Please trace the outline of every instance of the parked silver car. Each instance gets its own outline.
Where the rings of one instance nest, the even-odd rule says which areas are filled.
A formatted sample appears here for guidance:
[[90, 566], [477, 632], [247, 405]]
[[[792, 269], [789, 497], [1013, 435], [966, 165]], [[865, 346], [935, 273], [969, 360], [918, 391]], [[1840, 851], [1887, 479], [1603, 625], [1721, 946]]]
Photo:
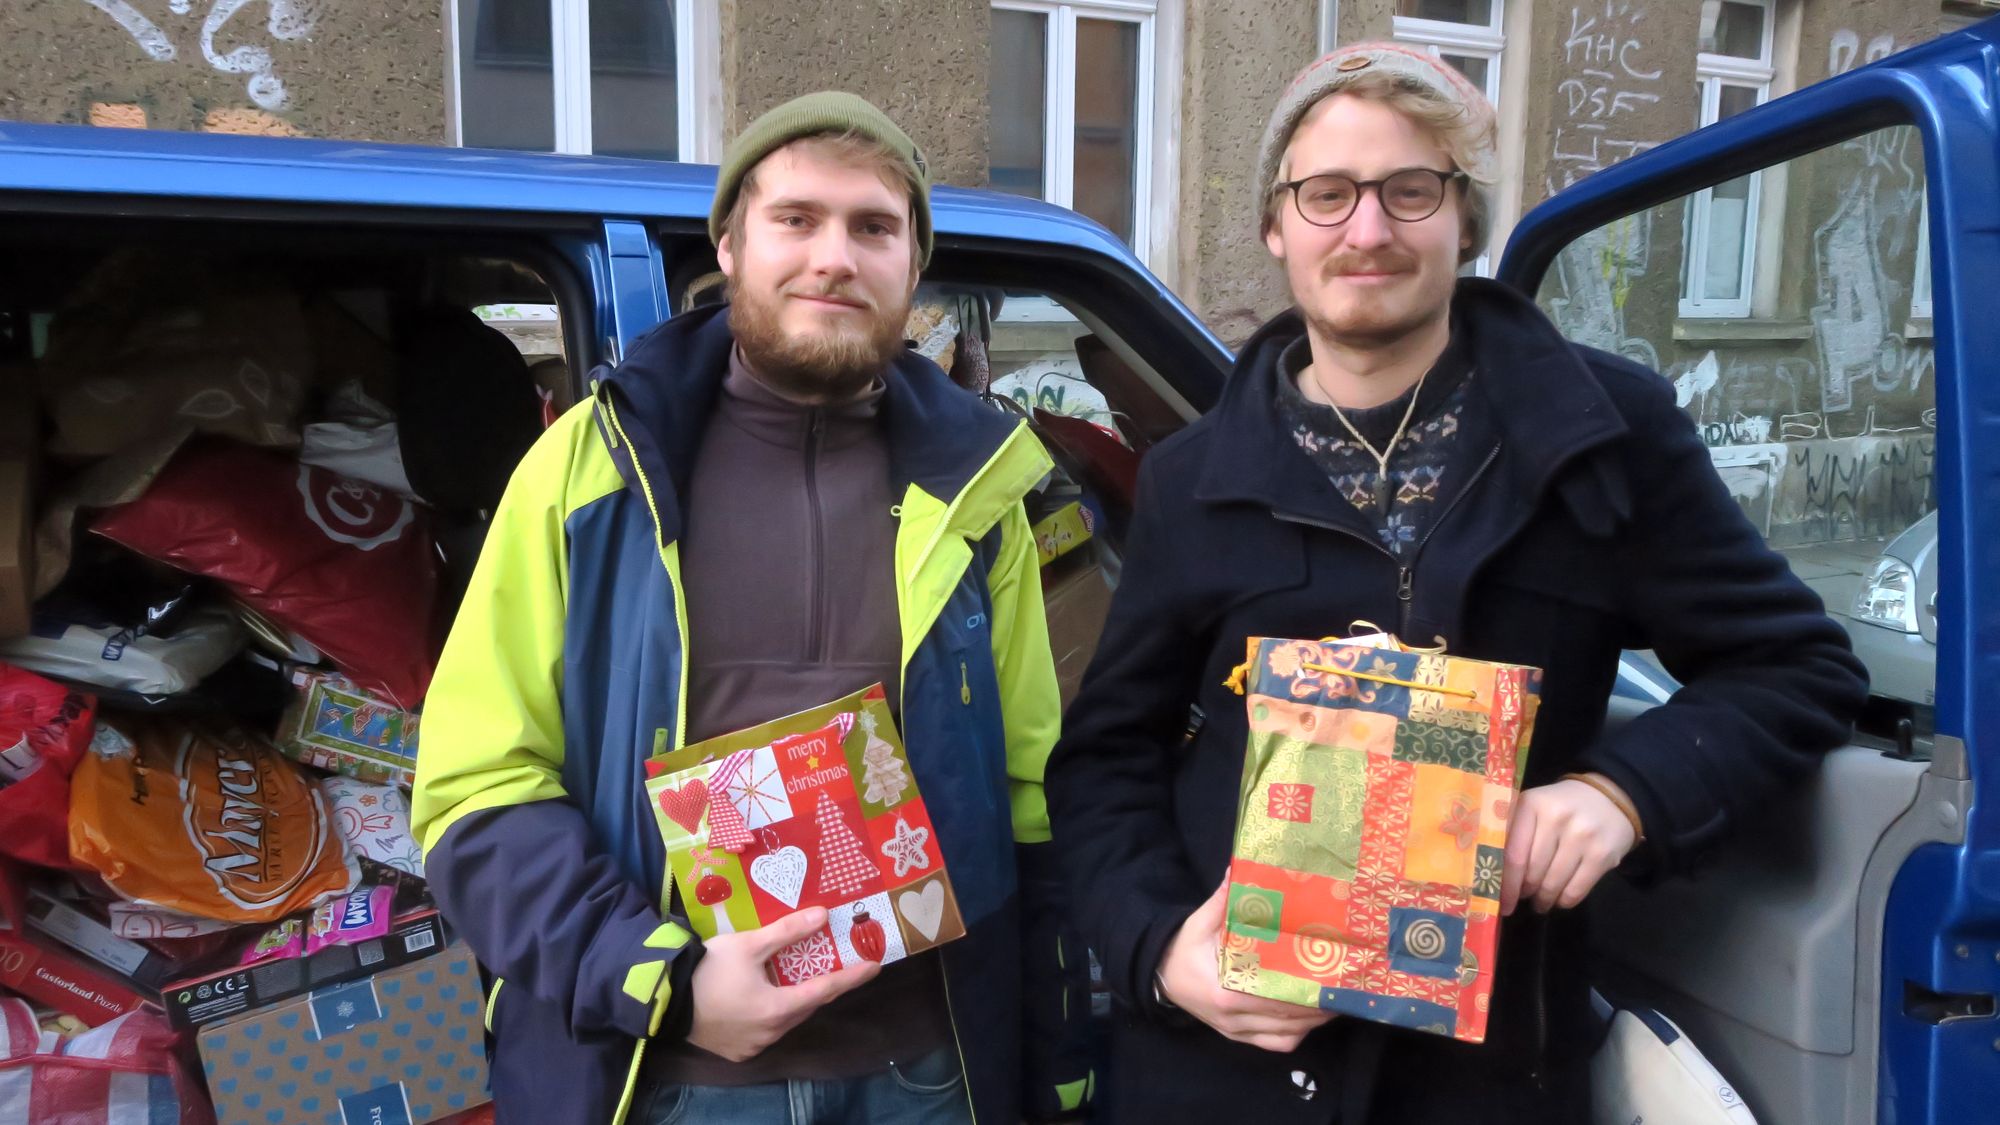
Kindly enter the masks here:
[[1929, 705], [1933, 704], [1938, 634], [1937, 608], [1938, 514], [1933, 510], [1886, 544], [1843, 616], [1839, 606], [1830, 606], [1847, 628], [1856, 651], [1870, 670], [1873, 694]]

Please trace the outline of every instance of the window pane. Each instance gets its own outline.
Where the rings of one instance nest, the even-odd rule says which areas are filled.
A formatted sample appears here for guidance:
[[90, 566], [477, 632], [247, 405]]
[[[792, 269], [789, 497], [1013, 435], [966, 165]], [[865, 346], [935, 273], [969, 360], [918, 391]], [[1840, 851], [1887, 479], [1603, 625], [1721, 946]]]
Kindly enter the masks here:
[[1397, 0], [1396, 15], [1440, 21], [1490, 26], [1493, 16], [1494, 0]]
[[675, 33], [675, 5], [672, 0], [590, 0], [592, 152], [670, 160], [677, 158], [678, 98]]
[[[1763, 172], [1623, 218], [1581, 236], [1556, 257], [1538, 299], [1567, 337], [1635, 359], [1670, 379], [1731, 498], [1844, 628], [1868, 669], [1875, 695], [1911, 706], [1880, 711], [1871, 734], [1902, 713], [1914, 719], [1920, 741], [1928, 732], [1940, 614], [1955, 612], [1952, 588], [1940, 588], [1938, 436], [1937, 361], [1929, 334], [1908, 332], [1904, 290], [1921, 254], [1923, 152], [1917, 129], [1900, 125], [1836, 144], [1784, 164], [1786, 191], [1757, 200]], [[1733, 340], [1677, 330], [1682, 295], [1667, 242], [1698, 204], [1709, 220], [1689, 224], [1689, 249], [1700, 251], [1692, 286], [1718, 302], [1742, 296], [1740, 270], [1750, 201], [1766, 235], [1788, 231], [1770, 315], [1798, 322], [1808, 333], [1800, 339]], [[1914, 178], [1871, 177], [1868, 171], [1886, 161]]]
[[551, 59], [551, 5], [549, 0], [455, 0], [459, 19], [459, 101], [462, 144], [477, 147], [547, 151], [554, 149], [553, 77]]
[[1755, 87], [1725, 84], [1720, 87], [1718, 102], [1718, 120], [1725, 119], [1755, 107], [1758, 102], [1759, 90]]
[[1139, 26], [1133, 23], [1095, 19], [1076, 20], [1075, 144], [1073, 170], [1073, 209], [1097, 221], [1129, 242], [1133, 238]]
[[1461, 71], [1473, 85], [1483, 92], [1490, 92], [1491, 88], [1488, 83], [1490, 71], [1490, 60], [1483, 57], [1458, 55], [1446, 53], [1439, 56], [1448, 64]]
[[1699, 49], [1703, 52], [1750, 59], [1763, 59], [1765, 9], [1761, 5], [1730, 0], [1705, 0], [1702, 7]]
[[989, 80], [991, 109], [990, 183], [997, 190], [1037, 198], [1044, 197], [1046, 96], [1047, 16], [1032, 12], [993, 10]]
[[1749, 207], [1753, 185], [1750, 177], [1743, 177], [1718, 186], [1712, 190], [1709, 208], [1708, 241], [1703, 297], [1709, 300], [1733, 300], [1742, 298], [1743, 257], [1751, 235], [1748, 229]]

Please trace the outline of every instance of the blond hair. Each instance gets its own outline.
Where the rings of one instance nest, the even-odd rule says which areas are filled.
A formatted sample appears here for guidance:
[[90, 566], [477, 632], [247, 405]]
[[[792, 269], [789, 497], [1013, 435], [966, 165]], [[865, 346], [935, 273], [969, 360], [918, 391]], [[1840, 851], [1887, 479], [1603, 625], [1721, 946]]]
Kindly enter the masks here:
[[[1496, 129], [1493, 114], [1472, 112], [1466, 104], [1446, 100], [1425, 85], [1385, 72], [1357, 74], [1306, 110], [1292, 130], [1279, 163], [1279, 179], [1290, 178], [1291, 143], [1299, 131], [1335, 97], [1345, 95], [1383, 104], [1416, 124], [1443, 147], [1457, 169], [1467, 174], [1471, 181], [1463, 193], [1463, 229], [1471, 245], [1460, 253], [1461, 265], [1475, 260], [1482, 252], [1492, 229], [1492, 193], [1497, 183]], [[1286, 195], [1267, 183], [1260, 233], [1267, 233], [1275, 222]]]

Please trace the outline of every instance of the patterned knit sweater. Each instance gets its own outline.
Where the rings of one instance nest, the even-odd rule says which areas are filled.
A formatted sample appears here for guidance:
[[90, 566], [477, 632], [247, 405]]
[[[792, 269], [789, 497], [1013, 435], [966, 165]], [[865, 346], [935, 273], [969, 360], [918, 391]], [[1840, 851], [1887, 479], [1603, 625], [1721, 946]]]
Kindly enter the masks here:
[[1422, 393], [1408, 427], [1389, 456], [1390, 499], [1386, 511], [1377, 508], [1378, 459], [1352, 437], [1332, 407], [1308, 401], [1298, 389], [1299, 375], [1312, 363], [1308, 339], [1302, 336], [1280, 355], [1278, 410], [1284, 429], [1373, 528], [1388, 551], [1404, 563], [1411, 561], [1424, 536], [1472, 469], [1467, 462], [1467, 431], [1485, 420], [1472, 385], [1471, 349], [1464, 333], [1454, 330], [1451, 341], [1421, 384], [1379, 407], [1344, 411], [1348, 421], [1379, 451], [1391, 440], [1410, 405], [1411, 394]]

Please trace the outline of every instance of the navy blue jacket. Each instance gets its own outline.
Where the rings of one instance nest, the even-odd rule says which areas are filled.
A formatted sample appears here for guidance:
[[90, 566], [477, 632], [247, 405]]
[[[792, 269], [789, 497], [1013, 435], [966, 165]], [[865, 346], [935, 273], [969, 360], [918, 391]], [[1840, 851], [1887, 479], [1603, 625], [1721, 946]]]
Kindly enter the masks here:
[[[1120, 1002], [1103, 1101], [1113, 1120], [1361, 1120], [1372, 1082], [1379, 1121], [1559, 1121], [1586, 1110], [1588, 1056], [1599, 1034], [1588, 1008], [1580, 914], [1541, 917], [1525, 907], [1504, 924], [1488, 1042], [1480, 1046], [1340, 1019], [1316, 1032], [1291, 1056], [1233, 1044], [1155, 1003], [1151, 977], [1178, 925], [1224, 878], [1247, 733], [1243, 701], [1223, 685], [1252, 636], [1319, 638], [1369, 620], [1420, 646], [1443, 642], [1453, 654], [1544, 668], [1542, 703], [1524, 785], [1546, 785], [1568, 771], [1599, 771], [1631, 794], [1649, 837], [1626, 867], [1654, 875], [1692, 870], [1777, 791], [1795, 787], [1845, 735], [1866, 694], [1866, 678], [1841, 629], [1732, 501], [1667, 380], [1626, 360], [1569, 343], [1524, 296], [1493, 282], [1469, 278], [1456, 290], [1454, 312], [1472, 339], [1476, 387], [1489, 422], [1482, 449], [1468, 450], [1457, 491], [1406, 570], [1284, 431], [1274, 410], [1279, 352], [1304, 332], [1295, 312], [1274, 319], [1244, 347], [1218, 408], [1146, 458], [1124, 572], [1104, 636], [1047, 770], [1055, 842], [1066, 854], [1078, 920]], [[1621, 649], [1653, 648], [1684, 686], [1670, 701], [1610, 735], [1602, 728]]]

